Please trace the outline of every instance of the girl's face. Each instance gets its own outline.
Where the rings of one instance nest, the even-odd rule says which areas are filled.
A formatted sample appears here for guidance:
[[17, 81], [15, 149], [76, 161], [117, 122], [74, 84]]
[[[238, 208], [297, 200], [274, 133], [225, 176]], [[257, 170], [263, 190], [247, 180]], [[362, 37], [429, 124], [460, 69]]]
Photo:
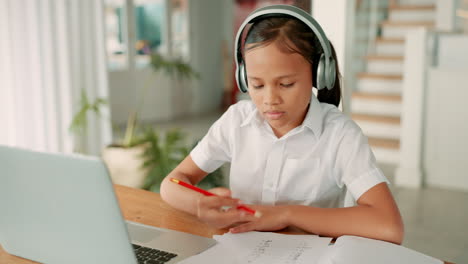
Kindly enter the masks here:
[[284, 53], [274, 42], [265, 46], [261, 46], [247, 51], [245, 55], [245, 60], [247, 73], [249, 93], [260, 114], [267, 120], [277, 137], [281, 137], [291, 130], [300, 125], [303, 121], [307, 112], [307, 108], [310, 101], [312, 90], [312, 81], [311, 64], [298, 53]]

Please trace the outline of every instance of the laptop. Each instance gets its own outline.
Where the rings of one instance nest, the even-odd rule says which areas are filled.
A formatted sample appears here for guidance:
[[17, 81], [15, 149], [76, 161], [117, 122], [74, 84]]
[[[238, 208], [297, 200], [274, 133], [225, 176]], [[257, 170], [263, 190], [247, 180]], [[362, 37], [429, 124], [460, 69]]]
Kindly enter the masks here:
[[16, 148], [0, 146], [0, 244], [7, 253], [46, 264], [70, 264], [97, 263], [101, 264], [174, 263], [203, 251], [215, 244], [215, 240], [172, 230], [154, 227], [124, 220], [122, 216], [106, 166], [100, 159], [82, 156], [75, 156], [35, 152]]

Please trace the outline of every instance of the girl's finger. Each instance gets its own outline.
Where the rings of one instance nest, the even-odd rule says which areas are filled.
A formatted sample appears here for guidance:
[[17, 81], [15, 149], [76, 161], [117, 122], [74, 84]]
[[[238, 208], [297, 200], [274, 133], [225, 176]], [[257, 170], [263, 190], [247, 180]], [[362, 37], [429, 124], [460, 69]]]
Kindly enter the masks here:
[[255, 230], [255, 224], [257, 223], [252, 221], [232, 228], [230, 228], [229, 232], [234, 233], [241, 233]]
[[231, 193], [230, 189], [225, 188], [221, 187], [216, 187], [218, 188], [213, 188], [208, 191], [219, 196], [226, 197], [231, 197]]
[[240, 222], [246, 222], [246, 212], [241, 211], [233, 209], [227, 212], [211, 211], [211, 212], [208, 217], [209, 217], [214, 221], [216, 222], [218, 226], [227, 227]]
[[224, 207], [222, 206], [236, 207], [239, 203], [239, 199], [234, 199], [226, 197], [212, 196], [203, 196], [205, 197], [200, 197], [198, 201], [198, 206], [200, 207], [219, 210], [219, 208]]

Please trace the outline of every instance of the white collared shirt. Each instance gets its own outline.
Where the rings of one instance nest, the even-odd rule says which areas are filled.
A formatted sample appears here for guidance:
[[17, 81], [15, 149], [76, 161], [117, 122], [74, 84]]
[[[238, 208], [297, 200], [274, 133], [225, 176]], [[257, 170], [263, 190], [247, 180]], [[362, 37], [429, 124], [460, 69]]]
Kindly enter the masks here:
[[280, 138], [276, 137], [267, 121], [262, 118], [252, 101], [241, 101], [231, 107], [214, 123], [205, 136], [193, 150], [190, 155], [199, 168], [206, 172], [212, 172], [226, 162], [231, 162], [230, 177], [230, 187], [233, 197], [241, 199], [244, 203], [273, 205], [282, 204], [300, 204], [326, 208], [347, 206], [358, 200], [361, 195], [377, 184], [388, 181], [378, 167], [374, 156], [369, 146], [367, 138], [356, 124], [333, 105], [322, 103], [313, 95], [308, 112], [302, 124]]

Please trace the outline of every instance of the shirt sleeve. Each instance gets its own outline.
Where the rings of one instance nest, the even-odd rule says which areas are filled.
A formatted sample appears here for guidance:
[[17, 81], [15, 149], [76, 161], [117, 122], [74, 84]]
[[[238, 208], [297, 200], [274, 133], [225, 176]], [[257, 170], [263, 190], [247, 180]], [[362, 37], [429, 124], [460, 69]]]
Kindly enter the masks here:
[[210, 128], [206, 135], [203, 138], [195, 147], [191, 152], [190, 155], [192, 159], [199, 168], [208, 173], [212, 172], [218, 168], [226, 162], [230, 162], [231, 159], [230, 136], [229, 136], [231, 129], [236, 129], [233, 125], [233, 106], [231, 106]]
[[383, 182], [390, 183], [379, 168], [374, 155], [368, 143], [368, 139], [362, 132], [358, 125], [353, 120], [348, 120], [345, 124], [343, 129], [344, 133], [339, 144], [338, 150], [336, 167], [338, 171], [337, 176], [337, 183], [340, 188], [344, 185], [352, 195], [356, 202], [361, 196], [363, 194], [376, 185]]

